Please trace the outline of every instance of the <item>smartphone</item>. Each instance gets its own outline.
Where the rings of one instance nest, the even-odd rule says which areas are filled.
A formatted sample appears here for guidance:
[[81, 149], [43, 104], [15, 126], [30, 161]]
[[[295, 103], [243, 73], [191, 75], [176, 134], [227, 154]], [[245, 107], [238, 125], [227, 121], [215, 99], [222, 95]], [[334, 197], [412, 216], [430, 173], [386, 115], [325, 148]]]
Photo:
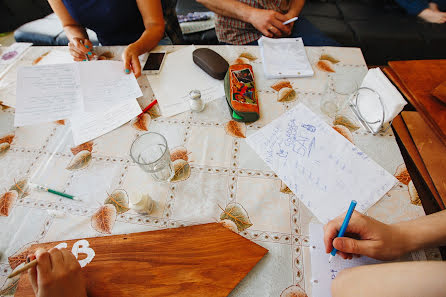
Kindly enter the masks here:
[[154, 74], [159, 73], [161, 69], [164, 62], [164, 58], [166, 54], [166, 52], [150, 52], [149, 55], [143, 68], [143, 73], [148, 74]]

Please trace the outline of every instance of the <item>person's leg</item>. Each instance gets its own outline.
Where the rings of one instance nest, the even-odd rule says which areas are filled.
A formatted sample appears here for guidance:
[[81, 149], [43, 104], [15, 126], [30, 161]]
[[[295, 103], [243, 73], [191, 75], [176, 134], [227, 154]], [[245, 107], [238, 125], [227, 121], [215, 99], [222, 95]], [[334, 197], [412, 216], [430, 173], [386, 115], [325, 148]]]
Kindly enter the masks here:
[[446, 0], [435, 0], [431, 1], [427, 0], [395, 0], [402, 8], [406, 10], [409, 15], [413, 15], [419, 17], [427, 22], [434, 23], [446, 23], [446, 13], [441, 11], [442, 10], [446, 9]]
[[367, 265], [345, 270], [340, 273], [334, 280], [332, 284], [332, 297], [374, 297], [378, 296], [395, 297], [443, 297], [446, 291], [446, 263], [438, 261], [424, 262], [413, 261], [415, 262], [401, 262], [373, 265]]
[[294, 24], [291, 35], [289, 37], [295, 38], [298, 37], [302, 37], [305, 46], [342, 46], [338, 42], [326, 36], [310, 22], [304, 17], [300, 17]]

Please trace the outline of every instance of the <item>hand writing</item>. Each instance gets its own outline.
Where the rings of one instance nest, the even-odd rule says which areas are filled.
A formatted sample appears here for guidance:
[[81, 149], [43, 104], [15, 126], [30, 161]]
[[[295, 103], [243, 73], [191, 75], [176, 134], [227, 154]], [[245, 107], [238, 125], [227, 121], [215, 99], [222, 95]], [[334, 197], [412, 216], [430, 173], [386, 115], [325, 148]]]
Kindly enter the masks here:
[[70, 53], [73, 57], [75, 61], [86, 61], [88, 56], [88, 60], [96, 55], [92, 52], [93, 46], [90, 40], [74, 37], [68, 44]]
[[36, 297], [52, 297], [56, 296], [83, 297], [87, 297], [84, 281], [81, 274], [81, 268], [78, 262], [72, 253], [66, 249], [61, 249], [53, 248], [48, 251], [39, 248], [31, 258], [37, 258], [37, 266], [30, 269], [28, 272], [29, 277]]
[[392, 260], [397, 258], [405, 253], [405, 237], [399, 231], [395, 225], [388, 225], [355, 211], [352, 216], [347, 228], [346, 233], [355, 238], [345, 237], [336, 238], [345, 216], [345, 213], [331, 221], [324, 226], [324, 241], [327, 253], [330, 253], [334, 246], [338, 250], [338, 254], [345, 259], [350, 259], [355, 255], [362, 255], [381, 260]]

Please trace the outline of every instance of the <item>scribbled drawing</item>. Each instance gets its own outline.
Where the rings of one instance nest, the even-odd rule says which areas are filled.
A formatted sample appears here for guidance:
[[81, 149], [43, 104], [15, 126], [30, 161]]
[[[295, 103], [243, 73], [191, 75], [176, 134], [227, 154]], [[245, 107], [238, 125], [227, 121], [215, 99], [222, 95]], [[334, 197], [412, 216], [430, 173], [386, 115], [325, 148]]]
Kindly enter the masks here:
[[188, 162], [182, 159], [178, 159], [173, 162], [174, 176], [171, 180], [171, 182], [176, 182], [183, 181], [189, 178], [191, 174], [191, 170], [190, 166]]
[[398, 166], [394, 175], [400, 182], [406, 185], [408, 185], [411, 180], [411, 178], [404, 162], [402, 164]]
[[98, 232], [106, 234], [111, 234], [117, 215], [117, 213], [116, 209], [113, 205], [107, 204], [105, 205], [100, 207], [93, 215], [91, 219], [91, 224], [92, 228]]
[[247, 212], [243, 207], [243, 206], [237, 203], [229, 203], [223, 210], [223, 208], [219, 206], [222, 211], [223, 211], [221, 215], [220, 216], [220, 220], [229, 220], [236, 224], [237, 228], [239, 232], [243, 231], [248, 228], [252, 226], [252, 224], [250, 220]]
[[233, 137], [240, 138], [246, 138], [246, 127], [244, 123], [242, 123], [231, 120], [232, 121], [227, 122], [225, 126], [225, 130], [227, 134]]
[[300, 126], [306, 129], [306, 130], [310, 132], [314, 132], [316, 131], [316, 127], [310, 124], [303, 124]]
[[332, 280], [336, 278], [338, 271], [333, 269], [330, 269], [331, 278]]
[[144, 113], [142, 115], [138, 117], [133, 121], [132, 126], [133, 127], [138, 130], [143, 131], [148, 131], [149, 126], [151, 122], [151, 118], [150, 114]]
[[283, 290], [280, 296], [281, 297], [308, 297], [305, 291], [297, 285], [293, 285]]
[[84, 259], [78, 261], [80, 265], [82, 268], [89, 264], [94, 258], [95, 256], [95, 251], [91, 248], [88, 246], [90, 245], [88, 241], [84, 239], [85, 240], [80, 240], [75, 243], [72, 248], [72, 254], [77, 258], [78, 258], [78, 254], [85, 254], [88, 256]]
[[275, 154], [282, 158], [287, 158], [288, 154], [289, 153], [281, 148], [279, 148], [278, 152]]
[[414, 185], [412, 179], [408, 184], [408, 189], [410, 197], [410, 202], [415, 205], [420, 206], [422, 205], [421, 200], [417, 191]]
[[118, 189], [109, 194], [107, 198], [105, 199], [104, 204], [105, 205], [109, 204], [114, 206], [116, 209], [117, 214], [121, 214], [126, 212], [130, 209], [129, 206], [129, 200], [127, 192], [123, 190], [119, 189]]

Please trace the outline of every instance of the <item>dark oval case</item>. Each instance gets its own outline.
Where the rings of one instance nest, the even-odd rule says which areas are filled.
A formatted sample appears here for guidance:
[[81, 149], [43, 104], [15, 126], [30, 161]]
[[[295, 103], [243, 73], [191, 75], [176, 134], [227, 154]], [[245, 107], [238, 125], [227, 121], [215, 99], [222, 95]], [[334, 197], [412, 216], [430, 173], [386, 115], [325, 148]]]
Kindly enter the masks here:
[[193, 62], [197, 65], [212, 77], [219, 80], [223, 80], [228, 70], [229, 66], [228, 62], [224, 58], [214, 51], [207, 48], [196, 49], [193, 53]]

